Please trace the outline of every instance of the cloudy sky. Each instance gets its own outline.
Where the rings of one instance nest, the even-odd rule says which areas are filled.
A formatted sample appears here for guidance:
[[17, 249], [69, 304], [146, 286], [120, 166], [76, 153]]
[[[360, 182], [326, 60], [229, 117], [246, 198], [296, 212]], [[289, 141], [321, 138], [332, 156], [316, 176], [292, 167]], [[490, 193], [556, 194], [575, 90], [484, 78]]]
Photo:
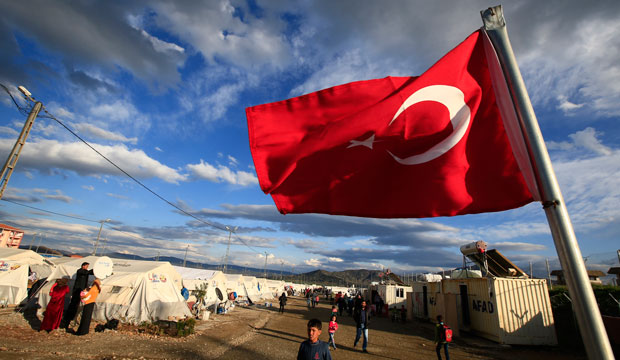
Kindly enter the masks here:
[[[51, 114], [148, 189], [125, 175], [48, 116], [38, 117], [0, 205], [0, 221], [26, 229], [25, 244], [38, 243], [77, 252], [92, 252], [101, 221], [107, 219], [100, 238], [108, 250], [154, 257], [158, 254], [183, 257], [187, 248], [189, 260], [222, 264], [229, 236], [225, 226], [238, 229], [231, 239], [230, 264], [262, 268], [267, 253], [269, 268], [299, 271], [389, 267], [398, 272], [436, 271], [461, 265], [460, 245], [482, 239], [528, 270], [530, 260], [536, 271], [543, 271], [545, 258], [557, 269], [557, 255], [540, 203], [505, 212], [432, 219], [373, 219], [319, 215], [279, 215], [270, 197], [260, 191], [249, 149], [245, 108], [295, 96], [352, 81], [393, 76], [417, 76], [482, 25], [479, 11], [497, 4], [484, 1], [278, 1], [274, 0], [170, 1], [0, 1], [0, 82], [9, 88], [21, 106], [27, 105], [15, 87], [24, 84]], [[604, 270], [618, 261], [616, 251], [620, 245], [620, 101], [620, 1], [601, 1], [586, 5], [580, 1], [531, 1], [508, 2], [504, 7], [509, 34], [555, 168], [587, 265]], [[0, 157], [5, 160], [26, 118], [4, 91], [0, 96]]]

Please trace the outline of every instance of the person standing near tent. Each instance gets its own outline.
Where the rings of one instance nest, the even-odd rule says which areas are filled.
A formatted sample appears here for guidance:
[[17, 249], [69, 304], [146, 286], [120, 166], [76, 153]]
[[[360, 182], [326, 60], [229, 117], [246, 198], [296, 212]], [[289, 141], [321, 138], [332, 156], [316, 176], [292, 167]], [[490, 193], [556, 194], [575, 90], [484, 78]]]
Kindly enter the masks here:
[[279, 298], [279, 303], [280, 307], [279, 308], [279, 312], [284, 313], [284, 308], [285, 306], [287, 301], [287, 297], [285, 292], [283, 292]]
[[49, 293], [51, 299], [47, 306], [44, 317], [39, 330], [45, 330], [49, 332], [59, 327], [63, 313], [65, 300], [65, 296], [69, 291], [69, 287], [67, 286], [68, 278], [64, 277], [57, 280], [52, 286]]
[[68, 328], [71, 322], [74, 318], [76, 314], [81, 300], [80, 293], [87, 287], [89, 275], [94, 275], [93, 269], [88, 270], [89, 263], [85, 261], [77, 271], [75, 277], [71, 299], [60, 326], [62, 328]]
[[85, 294], [81, 298], [84, 305], [81, 319], [79, 327], [75, 335], [85, 335], [89, 333], [91, 319], [95, 304], [96, 299], [101, 291], [101, 284], [99, 279], [95, 279], [92, 285]]

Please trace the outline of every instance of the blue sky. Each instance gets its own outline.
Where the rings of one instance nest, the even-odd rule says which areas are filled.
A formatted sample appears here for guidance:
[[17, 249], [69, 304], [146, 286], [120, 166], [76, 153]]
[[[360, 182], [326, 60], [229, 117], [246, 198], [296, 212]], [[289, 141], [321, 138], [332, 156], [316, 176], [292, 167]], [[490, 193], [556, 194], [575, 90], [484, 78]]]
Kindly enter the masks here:
[[[529, 271], [529, 261], [541, 276], [546, 257], [558, 269], [556, 251], [540, 203], [505, 212], [432, 219], [372, 219], [318, 215], [279, 215], [271, 199], [259, 189], [249, 149], [245, 108], [295, 96], [352, 81], [384, 77], [418, 75], [482, 25], [479, 11], [496, 4], [483, 1], [454, 2], [402, 1], [140, 1], [1, 1], [0, 6], [0, 80], [24, 103], [16, 87], [23, 84], [53, 114], [111, 160], [165, 199], [216, 228], [183, 214], [120, 173], [53, 120], [38, 117], [3, 198], [0, 204], [0, 220], [27, 230], [24, 244], [29, 244], [34, 233], [44, 234], [44, 245], [79, 252], [91, 252], [102, 219], [110, 219], [101, 233], [107, 249], [153, 258], [159, 254], [183, 257], [189, 244], [188, 259], [221, 264], [228, 239], [224, 226], [239, 227], [232, 240], [230, 264], [262, 268], [266, 251], [270, 268], [300, 271], [388, 267], [397, 272], [439, 271], [461, 265], [460, 245], [482, 239]], [[551, 2], [521, 1], [505, 4], [504, 11], [512, 44], [537, 114], [588, 267], [605, 271], [618, 261], [615, 252], [620, 246], [620, 102], [620, 2], [603, 0], [586, 6], [580, 1]], [[6, 95], [0, 95], [0, 157], [5, 160], [25, 120]], [[83, 221], [17, 205], [13, 202], [93, 221]]]

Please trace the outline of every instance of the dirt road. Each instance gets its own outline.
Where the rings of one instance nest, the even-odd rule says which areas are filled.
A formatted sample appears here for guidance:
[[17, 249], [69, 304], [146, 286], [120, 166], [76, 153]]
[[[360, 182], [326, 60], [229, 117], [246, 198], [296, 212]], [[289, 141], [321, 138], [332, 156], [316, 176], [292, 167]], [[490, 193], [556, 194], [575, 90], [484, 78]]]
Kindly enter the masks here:
[[[80, 337], [62, 331], [38, 332], [38, 319], [25, 320], [23, 315], [18, 313], [0, 313], [0, 359], [235, 359], [295, 359], [300, 342], [306, 338], [306, 324], [309, 319], [315, 317], [327, 322], [331, 307], [324, 303], [313, 309], [307, 309], [303, 299], [292, 297], [289, 301], [284, 314], [278, 314], [277, 307], [266, 308], [262, 306], [238, 307], [228, 314], [214, 316], [208, 321], [197, 323], [197, 334], [181, 339], [138, 334], [135, 327], [124, 326], [115, 331], [96, 333], [92, 330], [90, 334]], [[385, 318], [373, 318], [370, 326], [368, 354], [361, 353], [361, 343], [354, 349], [355, 325], [350, 317], [344, 316], [339, 319], [339, 329], [335, 336], [338, 350], [332, 352], [333, 359], [436, 359], [433, 341], [433, 324], [414, 322], [405, 324], [395, 323]], [[573, 354], [558, 348], [520, 347], [501, 346], [477, 337], [462, 335], [451, 345], [450, 352], [451, 359], [539, 359], [543, 360], [568, 359], [585, 359], [584, 355]], [[320, 339], [328, 341], [326, 323]]]

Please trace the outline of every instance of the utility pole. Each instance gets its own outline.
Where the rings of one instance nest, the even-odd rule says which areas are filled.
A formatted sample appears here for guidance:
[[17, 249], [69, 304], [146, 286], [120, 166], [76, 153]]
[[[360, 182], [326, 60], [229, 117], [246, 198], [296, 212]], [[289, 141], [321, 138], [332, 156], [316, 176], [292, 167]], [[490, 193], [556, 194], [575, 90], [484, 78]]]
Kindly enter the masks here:
[[187, 266], [186, 265], [186, 263], [187, 253], [190, 245], [188, 244], [186, 248], [184, 259], [183, 263], [183, 267]]
[[267, 274], [266, 269], [268, 254], [267, 252], [263, 252], [265, 253], [265, 257], [264, 272], [264, 277], [267, 278]]
[[112, 220], [110, 219], [107, 219], [103, 220], [98, 221], [101, 223], [99, 231], [97, 237], [96, 241], [92, 255], [95, 256], [98, 248], [99, 241], [103, 226], [104, 223], [109, 222]]
[[552, 284], [550, 270], [548, 258], [546, 258], [546, 265], [547, 273], [549, 281], [549, 288], [552, 289], [553, 289], [553, 285]]
[[31, 250], [33, 245], [34, 244], [37, 233], [34, 233], [30, 244], [29, 246], [29, 250]]
[[35, 251], [37, 254], [39, 251], [39, 249], [41, 245], [43, 237], [45, 236], [43, 234], [41, 237], [40, 235], [40, 240], [38, 245]]
[[283, 280], [283, 266], [284, 262], [282, 260], [281, 263], [281, 269], [280, 280]]
[[226, 273], [227, 271], [228, 259], [229, 255], [229, 251], [231, 242], [231, 238], [232, 232], [235, 232], [238, 228], [239, 227], [234, 227], [236, 228], [232, 229], [228, 226], [224, 227], [229, 231], [229, 235], [227, 248], [224, 263], [224, 268], [223, 272]]
[[104, 256], [105, 254], [107, 243], [108, 238], [106, 236], [104, 239], [103, 247], [102, 251], [101, 256]]
[[[36, 101], [30, 112], [22, 130], [3, 167], [0, 176], [0, 199], [1, 199], [9, 180], [16, 165], [21, 151], [24, 145], [35, 120], [42, 107], [42, 102]], [[30, 100], [34, 102], [30, 92], [24, 86], [19, 86], [18, 89]]]
[[529, 263], [530, 271], [530, 277], [531, 279], [535, 278], [533, 276], [533, 268], [531, 260]]

